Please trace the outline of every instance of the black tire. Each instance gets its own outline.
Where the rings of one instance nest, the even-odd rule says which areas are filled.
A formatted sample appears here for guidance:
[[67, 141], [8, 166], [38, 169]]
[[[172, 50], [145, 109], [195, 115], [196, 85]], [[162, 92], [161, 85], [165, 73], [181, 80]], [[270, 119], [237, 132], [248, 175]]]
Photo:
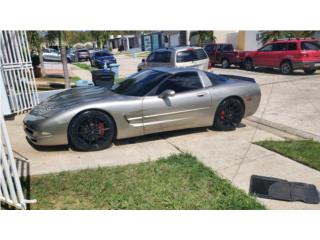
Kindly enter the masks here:
[[304, 69], [305, 74], [310, 75], [315, 73], [316, 71], [316, 69]]
[[222, 131], [230, 131], [235, 129], [240, 123], [244, 115], [244, 107], [242, 103], [239, 99], [235, 98], [229, 98], [227, 99], [222, 101], [219, 106], [215, 114], [214, 123], [213, 125], [214, 129]]
[[230, 67], [230, 63], [228, 59], [224, 58], [226, 59], [222, 59], [221, 64], [222, 64], [222, 68], [226, 69]]
[[249, 71], [253, 71], [254, 69], [254, 67], [252, 59], [248, 58], [246, 60], [245, 58], [244, 65], [245, 70]]
[[77, 150], [84, 151], [92, 151], [101, 150], [109, 147], [112, 143], [115, 136], [116, 128], [114, 123], [111, 117], [104, 113], [96, 110], [90, 110], [82, 113], [76, 116], [72, 121], [69, 126], [68, 134], [69, 142], [72, 147]]
[[291, 62], [289, 61], [285, 61], [281, 63], [280, 70], [282, 74], [286, 74], [287, 75], [292, 73], [293, 72], [293, 68]]

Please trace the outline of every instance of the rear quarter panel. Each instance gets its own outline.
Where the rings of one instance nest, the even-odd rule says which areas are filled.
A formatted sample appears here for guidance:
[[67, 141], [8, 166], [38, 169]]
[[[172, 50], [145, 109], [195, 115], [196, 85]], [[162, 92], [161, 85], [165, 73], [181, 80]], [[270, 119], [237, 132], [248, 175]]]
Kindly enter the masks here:
[[261, 93], [260, 89], [258, 85], [254, 83], [239, 81], [238, 83], [228, 84], [210, 87], [212, 95], [212, 106], [215, 113], [220, 103], [225, 99], [229, 97], [240, 97], [244, 105], [245, 109], [244, 117], [252, 115], [257, 111], [260, 101], [261, 97]]

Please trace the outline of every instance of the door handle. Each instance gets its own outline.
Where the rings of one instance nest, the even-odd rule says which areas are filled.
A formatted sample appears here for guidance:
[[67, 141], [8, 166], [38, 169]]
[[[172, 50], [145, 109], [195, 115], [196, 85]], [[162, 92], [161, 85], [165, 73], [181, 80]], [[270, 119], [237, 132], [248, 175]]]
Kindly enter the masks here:
[[204, 92], [199, 93], [197, 95], [198, 97], [202, 97], [206, 95], [206, 93]]

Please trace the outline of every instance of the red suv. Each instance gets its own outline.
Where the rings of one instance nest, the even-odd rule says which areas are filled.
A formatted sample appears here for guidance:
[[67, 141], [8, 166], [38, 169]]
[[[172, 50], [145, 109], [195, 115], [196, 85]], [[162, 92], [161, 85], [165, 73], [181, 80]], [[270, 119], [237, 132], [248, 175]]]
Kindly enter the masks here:
[[290, 40], [279, 40], [268, 43], [256, 51], [247, 51], [242, 54], [242, 59], [243, 65], [246, 70], [252, 70], [256, 67], [279, 68], [283, 74], [289, 74], [298, 69], [302, 69], [307, 74], [312, 74], [317, 70], [315, 69], [320, 69], [320, 40], [310, 39], [292, 39]]

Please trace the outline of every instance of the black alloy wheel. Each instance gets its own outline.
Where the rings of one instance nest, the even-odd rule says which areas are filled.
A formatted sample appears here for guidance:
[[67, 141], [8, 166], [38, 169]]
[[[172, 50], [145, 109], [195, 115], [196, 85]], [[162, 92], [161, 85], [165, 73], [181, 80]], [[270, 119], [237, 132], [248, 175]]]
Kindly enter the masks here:
[[235, 98], [230, 98], [225, 100], [219, 105], [219, 106], [216, 112], [214, 122], [214, 128], [221, 131], [227, 131], [234, 130], [240, 123], [244, 115], [244, 109], [243, 105], [239, 99]]
[[69, 126], [68, 136], [71, 146], [77, 150], [84, 151], [90, 151], [101, 150], [107, 148], [111, 145], [114, 138], [116, 129], [113, 120], [106, 114], [102, 112], [95, 110], [89, 110], [91, 111], [86, 111], [80, 114], [73, 119]]

